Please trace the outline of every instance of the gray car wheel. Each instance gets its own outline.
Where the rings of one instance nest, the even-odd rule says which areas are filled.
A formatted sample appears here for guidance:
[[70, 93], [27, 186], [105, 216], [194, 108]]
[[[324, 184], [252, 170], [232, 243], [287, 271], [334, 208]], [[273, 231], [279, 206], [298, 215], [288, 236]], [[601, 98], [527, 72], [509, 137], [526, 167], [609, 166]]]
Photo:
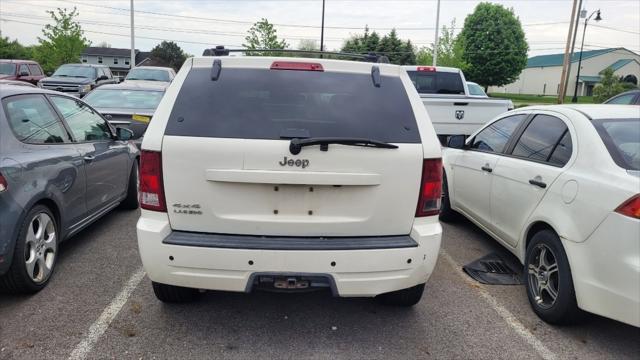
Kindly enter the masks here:
[[11, 293], [30, 293], [39, 291], [47, 284], [53, 273], [57, 259], [58, 252], [59, 234], [57, 223], [51, 211], [46, 206], [38, 205], [28, 212], [22, 224], [15, 246], [11, 265], [7, 273], [0, 277], [0, 290]]

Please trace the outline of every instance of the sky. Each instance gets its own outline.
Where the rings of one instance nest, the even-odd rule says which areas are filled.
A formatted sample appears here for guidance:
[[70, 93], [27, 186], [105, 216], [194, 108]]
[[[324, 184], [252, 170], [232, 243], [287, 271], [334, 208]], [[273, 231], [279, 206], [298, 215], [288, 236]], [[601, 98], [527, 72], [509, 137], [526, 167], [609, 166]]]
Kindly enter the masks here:
[[[296, 48], [302, 39], [320, 40], [322, 0], [134, 0], [136, 37], [136, 48], [147, 52], [162, 40], [174, 40], [189, 54], [200, 55], [204, 49], [218, 45], [241, 47], [247, 31], [255, 21], [265, 18], [275, 24], [279, 37], [285, 39], [291, 48]], [[0, 31], [2, 35], [28, 45], [37, 43], [43, 24], [51, 22], [46, 10], [77, 7], [80, 21], [86, 36], [94, 45], [105, 42], [116, 48], [130, 48], [130, 0], [0, 0]], [[325, 15], [325, 49], [336, 50], [351, 36], [362, 33], [365, 25], [383, 35], [395, 27], [401, 38], [410, 40], [419, 47], [431, 45], [434, 41], [437, 0], [326, 0]], [[513, 9], [523, 26], [530, 49], [529, 56], [563, 52], [569, 26], [572, 4], [572, 0], [497, 0], [491, 1]], [[602, 22], [589, 21], [585, 37], [585, 50], [613, 47], [622, 47], [640, 53], [640, 0], [583, 0], [583, 7], [589, 14], [598, 9], [602, 12]], [[465, 17], [471, 13], [480, 0], [441, 0], [440, 26], [456, 21], [456, 34], [463, 25]], [[576, 47], [578, 52], [582, 34], [582, 20]]]

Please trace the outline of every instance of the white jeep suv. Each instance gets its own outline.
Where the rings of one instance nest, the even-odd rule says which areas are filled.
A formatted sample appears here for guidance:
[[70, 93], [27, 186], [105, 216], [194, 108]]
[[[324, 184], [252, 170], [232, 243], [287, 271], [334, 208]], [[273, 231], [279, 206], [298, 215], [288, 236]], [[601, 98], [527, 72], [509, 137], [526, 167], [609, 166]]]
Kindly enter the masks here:
[[328, 287], [336, 297], [378, 297], [386, 303], [409, 306], [418, 302], [437, 260], [442, 231], [438, 219], [441, 196], [441, 148], [426, 111], [406, 72], [401, 67], [387, 64], [335, 60], [238, 56], [206, 56], [187, 60], [168, 89], [149, 126], [142, 145], [140, 183], [142, 213], [136, 228], [140, 255], [157, 297], [164, 302], [191, 301], [198, 289], [244, 292], [260, 289], [301, 291]]

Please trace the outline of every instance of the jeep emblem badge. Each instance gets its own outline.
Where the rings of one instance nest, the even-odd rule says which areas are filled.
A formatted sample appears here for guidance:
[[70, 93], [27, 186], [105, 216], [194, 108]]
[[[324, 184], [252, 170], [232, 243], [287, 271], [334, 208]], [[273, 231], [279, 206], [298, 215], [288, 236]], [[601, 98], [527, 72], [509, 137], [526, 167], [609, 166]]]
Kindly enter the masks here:
[[277, 163], [281, 166], [300, 167], [304, 169], [305, 168], [309, 166], [309, 160], [305, 159], [295, 159], [288, 158], [285, 156], [283, 160]]
[[464, 110], [457, 110], [456, 109], [455, 114], [456, 119], [461, 120], [464, 118]]

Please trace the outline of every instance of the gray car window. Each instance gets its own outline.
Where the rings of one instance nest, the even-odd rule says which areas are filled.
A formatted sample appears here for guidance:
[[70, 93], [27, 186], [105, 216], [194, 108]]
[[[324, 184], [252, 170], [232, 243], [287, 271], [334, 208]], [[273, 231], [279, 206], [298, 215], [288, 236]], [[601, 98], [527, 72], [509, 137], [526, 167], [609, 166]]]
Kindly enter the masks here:
[[41, 144], [62, 143], [69, 140], [67, 133], [56, 114], [42, 95], [23, 95], [6, 98], [3, 102], [4, 108], [9, 124], [18, 140], [26, 143], [35, 144]]
[[631, 94], [620, 95], [620, 96], [613, 98], [605, 103], [609, 104], [619, 104], [628, 105], [632, 104], [634, 99], [636, 95], [635, 93], [631, 93]]
[[517, 127], [520, 125], [527, 115], [522, 114], [507, 117], [499, 120], [493, 123], [484, 129], [475, 136], [471, 143], [471, 148], [483, 151], [500, 153], [504, 151], [509, 139]]
[[53, 96], [51, 99], [62, 115], [67, 123], [76, 141], [81, 142], [103, 141], [112, 139], [112, 134], [106, 121], [86, 105], [78, 101], [66, 97]]

